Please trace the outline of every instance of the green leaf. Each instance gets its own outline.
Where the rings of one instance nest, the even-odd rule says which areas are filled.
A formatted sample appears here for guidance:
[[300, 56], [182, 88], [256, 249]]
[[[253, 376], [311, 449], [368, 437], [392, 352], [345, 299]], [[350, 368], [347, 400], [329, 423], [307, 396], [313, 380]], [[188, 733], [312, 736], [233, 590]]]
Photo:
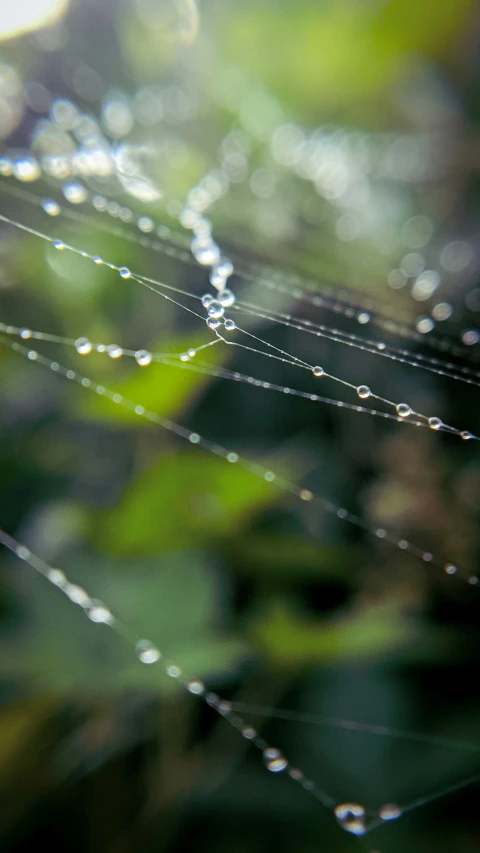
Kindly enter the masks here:
[[[181, 367], [152, 362], [148, 367], [142, 368], [134, 363], [126, 378], [119, 380], [109, 376], [112, 365], [108, 365], [109, 371], [105, 374], [105, 368], [94, 373], [90, 370], [88, 376], [94, 376], [98, 384], [103, 384], [111, 390], [161, 417], [173, 414], [185, 407], [192, 399], [195, 394], [199, 394], [211, 377]], [[78, 389], [70, 405], [76, 416], [89, 421], [113, 423], [117, 425], [129, 425], [133, 424], [137, 427], [153, 427], [151, 422], [97, 394], [89, 393], [79, 394]], [[165, 353], [178, 354], [207, 342], [209, 337], [205, 334], [197, 337], [191, 335], [187, 337], [168, 339], [163, 338], [157, 345], [151, 347], [152, 352], [158, 351]], [[220, 364], [224, 354], [218, 345], [209, 349], [208, 360], [213, 366]]]
[[167, 548], [204, 543], [229, 534], [238, 535], [239, 530], [256, 510], [272, 503], [278, 497], [278, 490], [240, 466], [231, 464], [198, 450], [160, 459], [143, 471], [128, 489], [118, 506], [99, 515], [94, 533], [96, 545], [114, 555], [144, 555], [156, 553]]

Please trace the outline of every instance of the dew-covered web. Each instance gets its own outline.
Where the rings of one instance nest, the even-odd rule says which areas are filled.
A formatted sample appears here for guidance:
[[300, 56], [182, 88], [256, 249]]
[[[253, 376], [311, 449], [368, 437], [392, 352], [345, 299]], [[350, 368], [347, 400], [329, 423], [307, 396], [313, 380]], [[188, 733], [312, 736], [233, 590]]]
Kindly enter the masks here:
[[[332, 408], [404, 432], [415, 430], [431, 442], [457, 442], [459, 456], [478, 442], [473, 409], [480, 378], [477, 330], [465, 321], [455, 325], [456, 276], [466, 291], [467, 318], [479, 308], [475, 251], [467, 238], [436, 232], [432, 217], [414, 210], [417, 186], [444, 180], [455, 164], [438, 156], [434, 134], [368, 134], [329, 126], [307, 129], [291, 119], [270, 92], [237, 68], [226, 66], [213, 94], [187, 76], [176, 88], [144, 87], [132, 93], [116, 88], [97, 98], [54, 92], [42, 79], [25, 81], [13, 66], [3, 65], [4, 103], [19, 99], [27, 105], [29, 122], [18, 126], [14, 143], [4, 142], [0, 164], [4, 235], [24, 252], [47, 251], [53, 278], [58, 257], [70, 259], [76, 280], [87, 282], [99, 270], [109, 276], [109, 286], [145, 290], [151, 316], [165, 314], [185, 330], [186, 347], [179, 352], [153, 345], [155, 325], [133, 344], [125, 321], [124, 340], [98, 336], [95, 318], [81, 317], [74, 337], [49, 328], [47, 309], [38, 320], [25, 304], [25, 318], [9, 316], [7, 300], [0, 321], [0, 343], [36, 370], [44, 369], [75, 386], [75, 395], [99, 397], [163, 432], [169, 433], [232, 466], [242, 468], [298, 504], [301, 512], [318, 509], [362, 532], [368, 542], [385, 541], [385, 561], [403, 551], [436, 585], [447, 580], [466, 589], [479, 585], [472, 557], [454, 541], [445, 549], [440, 538], [403, 535], [387, 512], [384, 519], [334, 500], [317, 479], [292, 475], [271, 448], [262, 455], [248, 453], [248, 415], [245, 419], [243, 447], [222, 444], [208, 434], [158, 413], [141, 398], [130, 397], [110, 368], [111, 383], [95, 378], [102, 363], [126, 365], [127, 374], [161, 368], [172, 373], [189, 372], [215, 380], [220, 407], [223, 387], [246, 385], [249, 407], [266, 406], [279, 395], [290, 398], [292, 407], [309, 403], [316, 418]], [[356, 837], [480, 780], [477, 770], [480, 745], [473, 740], [245, 702], [238, 698], [223, 699], [201, 678], [189, 673], [163, 653], [161, 626], [154, 641], [143, 637], [109, 606], [8, 533], [0, 530], [0, 542], [83, 610], [91, 622], [108, 626], [132, 646], [140, 663], [156, 666], [209, 706], [260, 752], [267, 771], [286, 775], [334, 816], [341, 828]], [[299, 730], [302, 726], [402, 741], [440, 752], [467, 753], [472, 773], [414, 796], [373, 805], [361, 798], [352, 802], [338, 797], [338, 783], [324, 767], [308, 773], [280, 744], [261, 733], [263, 719], [288, 721]], [[168, 148], [155, 152], [157, 126], [173, 126], [180, 142], [219, 107], [230, 113], [231, 129], [216, 138], [217, 158], [209, 151], [210, 166], [180, 198], [171, 198], [161, 183], [168, 171]], [[378, 278], [374, 267], [355, 271], [352, 261], [356, 241], [382, 240], [382, 220], [401, 233], [400, 245], [387, 256], [384, 295], [368, 293], [368, 278]], [[343, 277], [296, 272], [303, 252], [311, 252], [311, 228], [348, 255]], [[282, 244], [282, 228], [275, 229], [275, 191], [295, 189], [292, 208], [301, 203], [308, 234]], [[258, 225], [265, 221], [265, 255], [251, 228], [235, 219], [236, 195], [246, 187]], [[447, 412], [431, 382], [467, 389], [472, 406]], [[409, 201], [400, 212], [384, 203], [384, 195], [394, 198], [399, 185]], [[100, 257], [94, 249], [99, 234], [109, 238]], [[134, 250], [135, 264], [122, 259], [126, 245]], [[153, 179], [158, 159], [167, 161]], [[231, 206], [227, 228], [221, 220]], [[311, 200], [321, 201], [321, 217]], [[93, 364], [90, 376], [82, 364]]]

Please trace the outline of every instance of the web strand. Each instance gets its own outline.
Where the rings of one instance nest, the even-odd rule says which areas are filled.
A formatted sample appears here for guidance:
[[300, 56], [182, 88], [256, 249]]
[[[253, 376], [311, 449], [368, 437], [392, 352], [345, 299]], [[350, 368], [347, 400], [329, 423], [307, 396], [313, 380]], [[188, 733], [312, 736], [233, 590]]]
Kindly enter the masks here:
[[[280, 359], [293, 366], [311, 371], [314, 376], [323, 376], [355, 392], [358, 396], [376, 400], [394, 408], [402, 419], [411, 416], [417, 419], [424, 420], [433, 431], [440, 432], [449, 432], [465, 440], [475, 439], [480, 440], [478, 436], [465, 429], [460, 429], [445, 423], [439, 418], [435, 416], [428, 416], [413, 409], [407, 403], [397, 403], [375, 393], [366, 385], [356, 386], [352, 383], [337, 376], [326, 372], [323, 368], [310, 364], [243, 329], [237, 327], [238, 331], [280, 354]], [[132, 278], [149, 289], [154, 291], [170, 302], [203, 320], [202, 316], [178, 301], [162, 292], [162, 283], [152, 278], [146, 277], [132, 271], [126, 267], [120, 266], [72, 246], [1, 214], [0, 219], [16, 227], [50, 243], [57, 249], [70, 251], [99, 265], [104, 265], [117, 272], [124, 278]], [[238, 346], [260, 355], [271, 357], [272, 353], [268, 353], [245, 345], [227, 341], [223, 336], [219, 335], [223, 341], [231, 346]]]
[[404, 814], [480, 781], [480, 774], [470, 776], [437, 792], [416, 798], [402, 805], [387, 803], [375, 811], [357, 803], [337, 803], [335, 799], [304, 774], [302, 770], [291, 766], [289, 761], [277, 747], [273, 746], [236, 712], [273, 716], [279, 718], [342, 728], [386, 736], [397, 737], [476, 751], [480, 748], [473, 745], [425, 736], [407, 732], [343, 720], [334, 720], [315, 715], [308, 715], [223, 700], [219, 695], [209, 690], [200, 678], [185, 675], [180, 667], [172, 660], [164, 659], [161, 651], [154, 643], [144, 638], [113, 614], [108, 604], [91, 596], [83, 587], [71, 582], [63, 571], [52, 567], [0, 528], [0, 543], [18, 558], [29, 565], [66, 596], [71, 603], [81, 608], [92, 623], [108, 627], [134, 648], [138, 661], [147, 665], [159, 664], [166, 675], [180, 683], [185, 690], [205, 703], [224, 719], [261, 753], [265, 768], [275, 774], [284, 772], [295, 782], [325, 808], [333, 812], [341, 828], [354, 835], [363, 836], [388, 821], [396, 820]]
[[[318, 506], [329, 513], [386, 542], [426, 563], [433, 565], [449, 574], [457, 574], [457, 566], [451, 562], [442, 563], [432, 553], [428, 552], [406, 539], [400, 538], [382, 527], [375, 527], [350, 511], [307, 489], [301, 487], [271, 470], [236, 453], [166, 418], [161, 417], [122, 395], [99, 384], [81, 374], [43, 356], [36, 351], [0, 336], [0, 342], [32, 361], [37, 363], [91, 391], [105, 398], [140, 417], [160, 426], [195, 445], [222, 458], [230, 464], [238, 464], [255, 475], [304, 502]], [[478, 584], [478, 577], [472, 574], [467, 581], [472, 585]]]

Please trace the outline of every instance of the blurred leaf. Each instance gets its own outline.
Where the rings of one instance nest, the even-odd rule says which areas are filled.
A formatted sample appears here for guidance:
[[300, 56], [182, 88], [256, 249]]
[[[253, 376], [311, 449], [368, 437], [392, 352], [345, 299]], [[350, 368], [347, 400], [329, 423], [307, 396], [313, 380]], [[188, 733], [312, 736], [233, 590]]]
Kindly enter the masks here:
[[[89, 594], [105, 600], [119, 619], [141, 635], [156, 643], [163, 653], [193, 674], [223, 670], [245, 653], [244, 647], [239, 641], [224, 635], [216, 623], [220, 591], [215, 573], [199, 552], [170, 553], [163, 561], [125, 561], [112, 572], [110, 561], [85, 559], [72, 566], [68, 576], [86, 588]], [[175, 689], [175, 683], [164, 674], [163, 666], [147, 667], [139, 663], [132, 648], [105, 626], [91, 623], [80, 607], [73, 605], [57, 590], [36, 575], [26, 574], [22, 585], [23, 625], [4, 644], [7, 651], [2, 660], [1, 675], [15, 679], [27, 677], [39, 689], [80, 692], [113, 692], [134, 687], [155, 690], [161, 685], [162, 690]]]
[[[99, 383], [104, 381], [108, 388], [161, 417], [175, 413], [190, 401], [194, 392], [199, 393], [210, 380], [210, 377], [183, 368], [157, 363], [153, 363], [146, 368], [140, 368], [135, 364], [127, 378], [119, 381], [111, 378], [103, 379], [101, 372], [89, 372], [90, 376], [94, 375]], [[80, 395], [76, 392], [73, 396], [71, 407], [77, 416], [86, 420], [153, 428], [151, 422], [101, 396], [92, 393]], [[160, 351], [164, 353], [178, 354], [205, 343], [208, 339], [206, 334], [196, 337], [192, 335], [167, 339], [163, 338], [157, 345], [151, 347], [151, 352]], [[213, 366], [221, 363], [224, 352], [217, 346], [210, 349], [208, 358]]]
[[447, 48], [464, 22], [472, 0], [392, 0], [387, 3], [360, 3], [349, 0], [330, 2], [276, 3], [274, 15], [271, 4], [243, 1], [241, 16], [234, 5], [224, 4], [218, 40], [229, 60], [258, 73], [266, 87], [291, 103], [296, 112], [303, 109], [318, 113], [318, 108], [340, 110], [360, 99], [383, 93], [398, 75], [406, 71], [414, 53], [421, 52], [437, 55]]
[[[315, 622], [299, 615], [288, 602], [277, 598], [258, 613], [251, 627], [252, 635], [265, 654], [277, 663], [297, 665], [322, 661], [370, 659], [401, 648], [414, 646], [416, 652], [420, 640], [424, 641], [426, 628], [421, 622], [414, 623], [395, 605], [383, 605], [349, 613], [333, 620]], [[444, 654], [448, 642], [444, 630], [438, 637], [438, 643], [433, 653], [434, 645], [431, 637], [428, 656]]]
[[230, 465], [224, 460], [199, 451], [161, 459], [149, 466], [128, 489], [123, 499], [117, 507], [99, 515], [94, 536], [97, 545], [113, 555], [147, 555], [168, 548], [196, 544], [232, 533], [238, 535], [242, 524], [255, 512], [276, 499], [277, 491], [269, 484], [238, 465]]

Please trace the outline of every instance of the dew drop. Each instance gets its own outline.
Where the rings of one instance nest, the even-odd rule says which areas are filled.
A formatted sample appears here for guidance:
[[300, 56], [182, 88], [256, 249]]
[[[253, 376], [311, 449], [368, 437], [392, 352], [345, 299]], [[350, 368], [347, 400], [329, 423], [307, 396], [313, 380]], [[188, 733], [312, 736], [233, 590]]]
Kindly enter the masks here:
[[56, 586], [63, 588], [67, 582], [65, 574], [61, 570], [57, 569], [49, 569], [47, 576], [49, 581]]
[[433, 430], [439, 430], [443, 425], [443, 423], [440, 418], [436, 417], [432, 417], [428, 418], [428, 423], [429, 427]]
[[273, 773], [281, 772], [287, 768], [288, 762], [279, 750], [275, 748], [269, 747], [263, 751], [263, 758], [267, 769]]
[[257, 734], [255, 729], [249, 726], [247, 726], [243, 728], [242, 727], [241, 732], [242, 736], [249, 740], [253, 739], [256, 735]]
[[389, 803], [384, 805], [380, 808], [378, 813], [380, 818], [384, 821], [394, 820], [401, 816], [402, 812], [400, 806], [395, 803]]
[[461, 438], [464, 440], [471, 440], [473, 437], [472, 433], [471, 433], [468, 431], [462, 431], [460, 434]]
[[463, 332], [462, 337], [462, 342], [468, 346], [472, 346], [478, 343], [480, 339], [480, 333], [475, 329], [470, 329]]
[[447, 563], [444, 567], [445, 572], [449, 575], [454, 575], [457, 571], [457, 566], [451, 563]]
[[225, 258], [216, 265], [216, 269], [221, 276], [225, 279], [229, 277], [233, 274], [234, 268], [232, 263], [229, 259]]
[[115, 359], [120, 358], [123, 354], [123, 349], [119, 346], [115, 344], [111, 344], [106, 347], [106, 351], [110, 358]]
[[58, 239], [56, 239], [52, 241], [52, 245], [55, 249], [60, 250], [61, 250], [65, 249], [65, 245], [64, 242]]
[[224, 314], [224, 308], [222, 304], [217, 300], [212, 300], [208, 307], [208, 313], [209, 317], [216, 318], [221, 318]]
[[211, 294], [207, 293], [202, 296], [201, 300], [203, 307], [208, 308], [212, 301], [214, 301], [214, 297]]
[[95, 623], [112, 624], [113, 620], [113, 615], [106, 605], [100, 601], [96, 600], [91, 601], [91, 605], [87, 611], [88, 618]]
[[120, 275], [123, 279], [130, 279], [132, 274], [131, 273], [130, 269], [125, 266], [121, 266], [118, 271]]
[[395, 406], [398, 415], [403, 418], [407, 417], [412, 414], [412, 410], [410, 406], [404, 403], [400, 403]]
[[200, 241], [201, 245], [198, 245], [199, 240], [194, 240], [192, 243], [192, 253], [199, 264], [206, 266], [212, 266], [217, 264], [220, 258], [220, 252], [219, 248], [215, 243], [210, 241], [206, 244], [204, 240]]
[[136, 643], [135, 649], [137, 656], [142, 663], [149, 664], [156, 663], [161, 657], [160, 651], [148, 640], [143, 639]]
[[356, 388], [357, 395], [362, 399], [366, 399], [371, 395], [371, 391], [369, 387], [365, 385], [361, 385]]
[[75, 342], [75, 348], [77, 352], [81, 355], [86, 355], [92, 352], [92, 345], [89, 339], [85, 337], [79, 337]]
[[60, 206], [56, 201], [48, 199], [42, 200], [42, 207], [45, 213], [51, 216], [56, 216], [60, 214]]
[[367, 324], [370, 320], [370, 314], [367, 312], [362, 312], [358, 315], [357, 319], [360, 324]]
[[86, 201], [88, 193], [84, 186], [78, 182], [70, 182], [63, 186], [62, 192], [68, 202], [75, 204], [79, 204]]
[[22, 328], [19, 333], [20, 337], [25, 340], [30, 339], [32, 335], [32, 334], [31, 330], [26, 328]]
[[205, 685], [199, 679], [193, 679], [187, 682], [187, 690], [191, 693], [195, 695], [200, 695], [204, 693], [205, 689]]
[[235, 304], [236, 298], [233, 292], [228, 289], [223, 289], [218, 295], [218, 300], [223, 307], [230, 307]]
[[236, 327], [236, 325], [234, 321], [230, 319], [226, 319], [224, 325], [225, 330], [230, 331], [234, 330]]
[[211, 270], [209, 276], [209, 280], [212, 285], [218, 289], [223, 289], [225, 285], [225, 281], [226, 281], [225, 277], [222, 273], [218, 271], [218, 267], [214, 266]]
[[65, 593], [72, 602], [80, 606], [85, 607], [89, 606], [91, 604], [91, 600], [89, 596], [84, 589], [79, 586], [72, 584], [68, 584], [64, 589]]
[[166, 670], [167, 673], [170, 677], [174, 678], [178, 678], [182, 675], [182, 671], [181, 670], [178, 666], [174, 665], [169, 665]]
[[334, 811], [337, 820], [342, 828], [348, 832], [357, 835], [362, 835], [366, 832], [365, 821], [365, 808], [359, 804], [353, 803], [344, 803], [337, 806]]
[[322, 377], [325, 373], [324, 369], [320, 366], [315, 366], [312, 368], [312, 372], [315, 377]]
[[217, 318], [212, 317], [208, 317], [206, 321], [207, 326], [211, 329], [213, 330], [218, 328], [221, 324], [221, 320]]
[[15, 178], [20, 181], [25, 182], [31, 182], [37, 180], [41, 174], [41, 170], [38, 161], [31, 155], [19, 156], [13, 163], [12, 171]]
[[139, 366], [146, 366], [150, 364], [152, 360], [152, 356], [151, 353], [145, 350], [139, 350], [135, 352], [135, 360]]
[[187, 350], [187, 355], [190, 357], [188, 358], [192, 358], [196, 356], [197, 352], [195, 349], [191, 348]]

